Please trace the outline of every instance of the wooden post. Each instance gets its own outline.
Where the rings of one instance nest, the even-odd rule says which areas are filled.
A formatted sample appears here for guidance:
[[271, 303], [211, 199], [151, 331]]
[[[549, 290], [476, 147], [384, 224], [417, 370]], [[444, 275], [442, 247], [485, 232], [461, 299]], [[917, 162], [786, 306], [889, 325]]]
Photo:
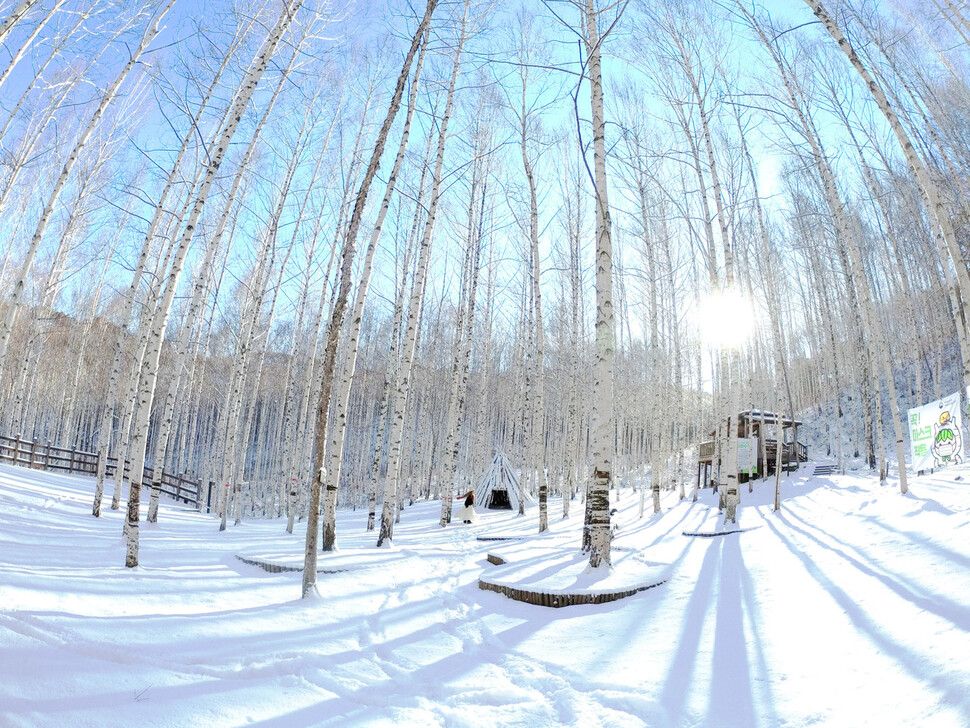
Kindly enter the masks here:
[[69, 473], [73, 474], [74, 470], [76, 453], [76, 449], [73, 445], [70, 454], [69, 469]]
[[18, 433], [15, 439], [15, 443], [13, 457], [13, 461], [12, 461], [14, 465], [19, 465], [20, 450], [21, 440], [21, 435]]
[[37, 445], [37, 441], [30, 442], [29, 467], [31, 469], [33, 469], [35, 465]]

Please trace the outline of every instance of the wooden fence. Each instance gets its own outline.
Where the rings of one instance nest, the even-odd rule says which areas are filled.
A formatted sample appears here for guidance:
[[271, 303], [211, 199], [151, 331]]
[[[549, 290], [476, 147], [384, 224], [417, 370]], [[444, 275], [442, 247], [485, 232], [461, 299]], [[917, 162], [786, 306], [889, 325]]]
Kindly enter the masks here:
[[[0, 462], [7, 462], [24, 467], [62, 472], [97, 475], [97, 453], [59, 447], [21, 439], [19, 435], [13, 438], [0, 435]], [[183, 476], [168, 473], [163, 470], [162, 474], [160, 492], [173, 499], [199, 507], [202, 490], [199, 483]], [[106, 464], [106, 477], [113, 477], [117, 469], [118, 458], [108, 456]], [[153, 475], [153, 468], [144, 467], [143, 482], [146, 487], [150, 487]], [[129, 476], [130, 463], [126, 460], [124, 464], [124, 476]]]

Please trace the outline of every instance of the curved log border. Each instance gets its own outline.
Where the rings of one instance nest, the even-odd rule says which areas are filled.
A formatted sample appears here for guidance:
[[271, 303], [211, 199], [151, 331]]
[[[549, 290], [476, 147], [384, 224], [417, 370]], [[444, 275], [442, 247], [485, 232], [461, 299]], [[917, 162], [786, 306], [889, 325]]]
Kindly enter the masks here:
[[532, 591], [490, 583], [480, 579], [478, 583], [479, 589], [496, 592], [515, 600], [539, 606], [558, 608], [582, 604], [600, 604], [618, 600], [661, 585], [666, 582], [666, 578], [655, 583], [626, 590], [593, 594], [578, 593], [574, 594], [552, 593]]
[[[236, 558], [245, 564], [255, 566], [264, 570], [270, 573], [303, 572], [303, 566], [289, 566], [281, 565], [254, 559], [248, 559], [237, 554]], [[318, 569], [316, 573], [331, 574], [342, 573], [348, 571], [347, 569], [338, 569], [332, 570]]]
[[753, 530], [758, 526], [739, 529], [734, 529], [729, 531], [715, 532], [692, 532], [686, 531], [682, 532], [682, 536], [695, 537], [699, 537], [710, 538], [740, 533]]

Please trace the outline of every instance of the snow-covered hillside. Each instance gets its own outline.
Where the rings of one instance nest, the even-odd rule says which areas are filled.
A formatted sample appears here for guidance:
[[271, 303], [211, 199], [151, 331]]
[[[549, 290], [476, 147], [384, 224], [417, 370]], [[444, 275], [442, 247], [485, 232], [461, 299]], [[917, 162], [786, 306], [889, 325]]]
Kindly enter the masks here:
[[[477, 588], [489, 552], [527, 559], [530, 542], [477, 541], [476, 536], [534, 534], [537, 515], [484, 514], [476, 525], [437, 528], [438, 504], [422, 503], [405, 510], [391, 550], [375, 550], [362, 512], [338, 514], [340, 552], [321, 556], [320, 601], [300, 602], [300, 573], [268, 573], [236, 557], [298, 560], [304, 535], [287, 536], [280, 521], [248, 523], [220, 534], [215, 519], [172, 504], [163, 507], [158, 528], [142, 528], [141, 567], [125, 569], [121, 511], [89, 516], [94, 480], [0, 467], [0, 726], [452, 726], [881, 726], [970, 726], [970, 466], [913, 480], [909, 496], [862, 475], [808, 478], [811, 467], [785, 482], [783, 512], [770, 511], [770, 485], [742, 491], [741, 533], [713, 538], [686, 537], [682, 532], [710, 529], [718, 518], [710, 490], [695, 504], [665, 493], [662, 516], [638, 518], [638, 499], [627, 490], [618, 501], [616, 557], [631, 554], [670, 565], [667, 583], [611, 604], [553, 609], [527, 605]], [[580, 521], [576, 516], [531, 543], [577, 549]]]

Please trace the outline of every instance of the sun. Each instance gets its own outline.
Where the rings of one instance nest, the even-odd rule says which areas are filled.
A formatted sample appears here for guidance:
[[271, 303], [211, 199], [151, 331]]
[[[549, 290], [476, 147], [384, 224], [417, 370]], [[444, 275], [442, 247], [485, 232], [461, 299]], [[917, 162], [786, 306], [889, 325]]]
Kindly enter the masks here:
[[703, 296], [699, 303], [697, 318], [698, 329], [703, 343], [713, 348], [720, 349], [724, 348], [737, 349], [750, 339], [755, 329], [756, 317], [753, 301], [736, 289], [726, 289]]

